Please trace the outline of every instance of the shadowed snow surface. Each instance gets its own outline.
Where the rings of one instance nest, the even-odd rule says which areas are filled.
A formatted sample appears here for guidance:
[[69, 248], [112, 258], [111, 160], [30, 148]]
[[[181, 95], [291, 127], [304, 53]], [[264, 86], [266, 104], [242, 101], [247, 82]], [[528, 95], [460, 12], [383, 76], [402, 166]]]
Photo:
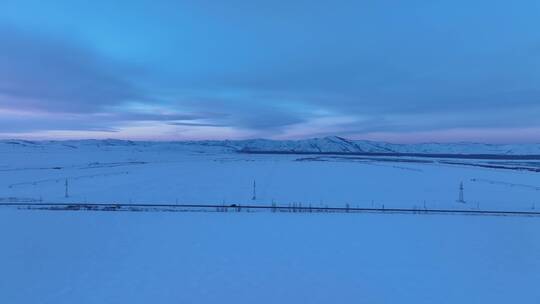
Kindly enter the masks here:
[[233, 213], [119, 213], [16, 211], [0, 210], [0, 235], [3, 243], [0, 252], [0, 303], [7, 303], [248, 303], [527, 303], [538, 303], [540, 296], [538, 285], [540, 278], [540, 222], [535, 218], [506, 218], [502, 217], [373, 215]]

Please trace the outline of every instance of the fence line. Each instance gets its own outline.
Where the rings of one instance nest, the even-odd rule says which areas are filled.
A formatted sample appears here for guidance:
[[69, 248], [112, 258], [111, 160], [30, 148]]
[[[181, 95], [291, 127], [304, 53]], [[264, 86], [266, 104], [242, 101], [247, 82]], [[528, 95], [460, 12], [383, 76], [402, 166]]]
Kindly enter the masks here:
[[4, 203], [0, 202], [0, 207], [8, 207], [26, 210], [76, 211], [95, 211], [140, 212], [261, 212], [284, 213], [371, 213], [394, 214], [433, 214], [493, 216], [521, 216], [540, 217], [540, 212], [534, 211], [512, 211], [490, 210], [439, 209], [419, 208], [369, 208], [347, 207], [317, 207], [297, 205], [286, 206], [273, 204], [269, 206], [232, 204], [226, 205], [204, 204], [120, 204], [94, 203]]

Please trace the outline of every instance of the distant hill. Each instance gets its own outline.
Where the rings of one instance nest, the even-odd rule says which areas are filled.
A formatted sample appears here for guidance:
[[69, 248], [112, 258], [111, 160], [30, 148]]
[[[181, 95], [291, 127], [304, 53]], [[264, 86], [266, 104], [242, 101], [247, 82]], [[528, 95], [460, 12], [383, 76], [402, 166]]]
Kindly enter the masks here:
[[336, 136], [299, 140], [269, 140], [265, 139], [233, 140], [178, 141], [162, 142], [116, 140], [112, 139], [100, 140], [37, 141], [19, 140], [0, 140], [0, 149], [65, 149], [69, 150], [85, 148], [108, 150], [106, 149], [126, 149], [153, 150], [157, 149], [172, 150], [188, 150], [198, 152], [242, 152], [251, 153], [264, 152], [287, 153], [398, 153], [421, 154], [478, 154], [501, 155], [540, 155], [540, 144], [504, 144], [454, 143], [395, 144], [362, 140], [350, 140]]

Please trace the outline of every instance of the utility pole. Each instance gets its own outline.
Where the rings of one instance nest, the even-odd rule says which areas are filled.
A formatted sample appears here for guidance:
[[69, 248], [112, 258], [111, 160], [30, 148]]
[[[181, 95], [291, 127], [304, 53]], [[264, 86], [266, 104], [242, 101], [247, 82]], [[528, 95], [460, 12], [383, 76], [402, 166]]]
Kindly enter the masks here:
[[256, 196], [256, 182], [254, 179], [253, 184], [253, 193], [252, 200], [256, 200], [257, 199]]
[[461, 203], [466, 203], [464, 199], [464, 187], [463, 182], [460, 183], [459, 192], [459, 197], [458, 202]]
[[68, 198], [69, 197], [68, 186], [68, 179], [66, 179], [65, 182], [65, 198]]

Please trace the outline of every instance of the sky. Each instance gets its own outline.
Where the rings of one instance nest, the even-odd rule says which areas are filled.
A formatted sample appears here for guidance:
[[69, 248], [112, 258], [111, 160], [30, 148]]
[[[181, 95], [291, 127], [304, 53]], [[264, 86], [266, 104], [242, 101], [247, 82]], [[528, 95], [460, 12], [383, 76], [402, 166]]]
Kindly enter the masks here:
[[0, 138], [47, 139], [113, 138], [143, 140], [241, 139], [250, 138], [293, 139], [337, 135], [350, 138], [398, 142], [448, 142], [469, 141], [493, 143], [540, 143], [540, 0], [503, 1], [499, 0], [323, 1], [319, 0], [257, 1], [88, 0], [3, 0], [0, 4]]

